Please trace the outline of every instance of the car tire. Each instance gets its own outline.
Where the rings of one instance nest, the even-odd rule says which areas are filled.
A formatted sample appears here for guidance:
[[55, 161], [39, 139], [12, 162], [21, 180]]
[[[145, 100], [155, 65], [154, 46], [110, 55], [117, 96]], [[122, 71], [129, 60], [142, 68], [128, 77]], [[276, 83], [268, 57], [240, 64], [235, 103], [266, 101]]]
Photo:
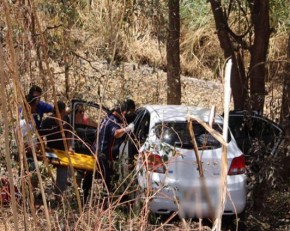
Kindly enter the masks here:
[[245, 212], [241, 212], [243, 213], [238, 214], [238, 218], [236, 215], [223, 216], [223, 219], [222, 224], [223, 230], [240, 231], [246, 231], [247, 229], [245, 221]]

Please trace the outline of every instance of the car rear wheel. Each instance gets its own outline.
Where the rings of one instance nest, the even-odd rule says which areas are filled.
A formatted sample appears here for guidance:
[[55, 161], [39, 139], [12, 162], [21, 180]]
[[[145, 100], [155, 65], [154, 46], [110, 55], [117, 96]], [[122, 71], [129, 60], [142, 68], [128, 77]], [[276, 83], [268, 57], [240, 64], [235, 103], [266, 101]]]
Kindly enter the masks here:
[[241, 212], [243, 213], [238, 214], [238, 216], [235, 215], [231, 215], [223, 216], [222, 225], [223, 226], [223, 230], [240, 231], [246, 231], [247, 229], [245, 221], [245, 212]]

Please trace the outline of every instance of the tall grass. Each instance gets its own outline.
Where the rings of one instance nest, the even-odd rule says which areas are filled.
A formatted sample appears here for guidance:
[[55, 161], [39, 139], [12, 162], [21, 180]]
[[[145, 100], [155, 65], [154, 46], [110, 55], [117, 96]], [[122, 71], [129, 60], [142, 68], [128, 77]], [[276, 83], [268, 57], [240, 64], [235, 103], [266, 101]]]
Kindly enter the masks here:
[[[31, 83], [36, 83], [43, 87], [45, 101], [54, 102], [56, 98], [69, 102], [72, 97], [80, 97], [112, 107], [117, 101], [126, 97], [132, 97], [138, 105], [146, 103], [166, 104], [166, 75], [157, 68], [166, 68], [165, 57], [167, 10], [166, 1], [128, 1], [92, 0], [90, 5], [85, 0], [67, 1], [65, 6], [62, 1], [34, 0], [13, 3], [5, 0], [0, 4], [0, 10], [4, 13], [4, 1], [7, 5], [7, 13], [0, 16], [1, 30], [0, 40], [3, 45], [3, 61], [1, 77], [5, 85], [2, 89], [1, 103], [3, 107], [0, 119], [0, 137], [1, 157], [10, 155], [12, 144], [11, 140], [15, 138], [14, 130], [18, 119], [18, 105], [24, 106], [24, 97]], [[106, 207], [100, 185], [95, 181], [96, 188], [94, 200], [89, 207], [80, 209], [76, 199], [77, 189], [75, 184], [63, 199], [63, 205], [56, 210], [50, 208], [49, 203], [39, 208], [34, 208], [31, 202], [32, 192], [29, 187], [31, 175], [19, 177], [17, 164], [13, 162], [8, 176], [14, 176], [18, 186], [25, 185], [28, 193], [21, 203], [13, 202], [13, 207], [1, 207], [0, 212], [3, 225], [9, 230], [16, 230], [19, 223], [19, 229], [38, 230], [50, 229], [55, 230], [71, 230], [112, 229], [121, 230], [185, 228], [201, 228], [201, 224], [186, 221], [182, 223], [156, 224], [156, 219], [150, 216], [147, 203], [138, 208], [135, 196], [130, 203], [125, 204], [116, 195], [112, 195], [114, 199]], [[212, 79], [218, 76], [223, 59], [216, 36], [211, 12], [205, 0], [183, 1], [181, 5], [182, 26], [181, 33], [181, 64], [183, 74], [206, 79]], [[221, 113], [222, 89], [220, 85], [209, 85], [210, 93], [200, 91], [208, 83], [187, 80], [183, 85], [183, 103], [209, 107], [216, 104]], [[285, 38], [289, 29], [289, 16], [284, 9], [288, 9], [287, 1], [276, 1], [277, 5], [272, 8], [274, 12], [278, 12], [273, 24], [277, 28], [271, 39], [269, 54], [270, 59], [284, 59]], [[37, 177], [44, 180], [42, 193], [43, 201], [48, 193], [44, 190], [50, 188], [53, 181], [47, 173], [51, 167], [41, 165]], [[134, 176], [130, 176], [122, 187], [126, 189], [122, 193], [134, 192]], [[141, 65], [148, 65], [140, 76], [135, 76], [134, 70], [141, 69]], [[23, 145], [18, 143], [18, 152], [25, 153]], [[65, 80], [70, 90], [70, 95], [66, 95]], [[65, 66], [69, 66], [69, 75], [65, 76]], [[11, 25], [8, 24], [7, 15], [11, 16]], [[8, 158], [3, 163], [10, 165]], [[127, 65], [122, 62], [132, 62]], [[149, 218], [153, 224], [148, 223]], [[149, 194], [146, 201], [150, 200]], [[131, 187], [127, 188], [128, 182]], [[7, 125], [9, 130], [7, 135]]]

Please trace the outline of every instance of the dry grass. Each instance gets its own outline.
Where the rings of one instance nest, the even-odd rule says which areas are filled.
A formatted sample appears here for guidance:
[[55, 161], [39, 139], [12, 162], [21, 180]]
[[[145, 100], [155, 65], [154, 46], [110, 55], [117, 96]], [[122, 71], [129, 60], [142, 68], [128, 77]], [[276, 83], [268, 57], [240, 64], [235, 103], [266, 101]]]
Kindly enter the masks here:
[[[117, 101], [127, 97], [133, 98], [138, 105], [147, 104], [166, 104], [166, 72], [159, 69], [165, 67], [166, 56], [165, 49], [165, 41], [166, 8], [162, 0], [158, 8], [144, 1], [147, 8], [142, 9], [132, 5], [123, 6], [123, 1], [113, 1], [95, 0], [91, 7], [83, 7], [80, 1], [75, 1], [77, 14], [73, 14], [69, 17], [61, 15], [61, 4], [55, 0], [45, 4], [55, 10], [53, 14], [37, 10], [41, 24], [41, 28], [37, 26], [33, 35], [31, 15], [36, 12], [27, 5], [20, 8], [18, 4], [9, 4], [9, 14], [12, 19], [12, 25], [8, 29], [5, 16], [0, 15], [1, 33], [4, 41], [5, 79], [5, 99], [9, 106], [7, 107], [9, 131], [9, 144], [11, 148], [14, 137], [13, 130], [17, 116], [19, 102], [23, 102], [22, 96], [26, 94], [31, 83], [36, 83], [43, 87], [45, 100], [54, 103], [54, 97], [68, 102], [75, 97], [80, 97], [89, 101], [100, 102], [111, 108]], [[223, 93], [221, 77], [221, 70], [223, 63], [222, 53], [215, 33], [214, 25], [212, 23], [200, 28], [182, 28], [181, 46], [182, 86], [182, 104], [186, 104], [209, 108], [213, 105], [217, 106], [217, 111], [221, 114]], [[148, 207], [143, 208], [141, 215], [128, 206], [124, 208], [121, 203], [111, 204], [108, 209], [103, 208], [102, 200], [93, 202], [93, 206], [85, 209], [79, 215], [76, 204], [70, 202], [76, 198], [72, 191], [65, 201], [65, 205], [57, 210], [48, 209], [53, 230], [89, 230], [93, 229], [108, 230], [144, 230], [148, 229], [169, 230], [210, 230], [193, 221], [179, 222], [173, 222], [163, 225], [150, 224], [147, 220], [148, 212]], [[42, 230], [47, 229], [47, 220], [45, 216], [45, 208], [41, 207], [37, 209], [35, 214], [31, 213], [30, 204], [21, 203], [17, 206], [19, 230]], [[285, 58], [286, 31], [283, 30], [275, 36], [271, 38], [269, 56], [271, 60], [281, 59]], [[266, 103], [266, 108], [271, 117], [277, 116], [276, 110], [273, 116], [273, 107], [278, 110], [281, 91], [274, 78], [268, 84], [269, 94]], [[13, 214], [10, 207], [0, 207], [0, 230], [15, 230], [13, 219]], [[15, 68], [11, 59], [13, 49], [8, 49], [7, 29], [13, 30], [13, 47], [17, 58]], [[0, 157], [4, 157], [4, 136], [0, 137]], [[3, 134], [3, 115], [0, 114], [0, 133]], [[69, 66], [69, 82], [64, 72], [65, 65]], [[13, 166], [16, 176], [16, 181], [21, 182], [17, 174], [17, 167]], [[15, 81], [10, 77], [19, 72]], [[44, 1], [33, 1], [36, 5]], [[3, 13], [3, 6], [1, 2], [0, 9]], [[43, 179], [47, 179], [47, 175], [43, 175]], [[185, 77], [184, 75], [201, 78]], [[128, 4], [133, 2], [124, 1]]]
[[286, 30], [287, 29], [283, 29], [270, 38], [269, 51], [269, 60], [276, 61], [281, 60], [279, 61], [286, 60], [286, 57], [287, 53], [285, 53], [287, 45], [287, 42], [288, 34]]
[[217, 74], [219, 74], [222, 67], [223, 54], [218, 42], [215, 34], [215, 28], [213, 24], [210, 24], [206, 27], [199, 28], [189, 33], [189, 31], [185, 31], [180, 45], [182, 50], [181, 57], [181, 67], [185, 75], [187, 75], [202, 78], [200, 79], [212, 80], [217, 77]]

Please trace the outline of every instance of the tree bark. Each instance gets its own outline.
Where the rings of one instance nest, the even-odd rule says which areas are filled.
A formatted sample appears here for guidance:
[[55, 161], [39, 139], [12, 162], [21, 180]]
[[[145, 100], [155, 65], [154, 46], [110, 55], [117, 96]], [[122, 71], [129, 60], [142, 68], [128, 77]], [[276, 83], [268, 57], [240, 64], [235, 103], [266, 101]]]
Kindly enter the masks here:
[[167, 92], [167, 104], [173, 104], [177, 105], [181, 104], [181, 92], [180, 69], [180, 47], [179, 43], [180, 33], [180, 25], [179, 4], [179, 0], [169, 0], [168, 4], [169, 10], [169, 27], [167, 43], [167, 83], [168, 87]]
[[289, 34], [288, 42], [287, 57], [287, 62], [285, 66], [284, 78], [283, 91], [282, 102], [281, 121], [281, 125], [284, 129], [285, 133], [285, 151], [286, 151], [290, 152], [290, 32]]
[[249, 69], [250, 87], [251, 101], [252, 109], [259, 111], [262, 113], [264, 104], [265, 96], [265, 77], [266, 73], [265, 64], [268, 48], [270, 35], [269, 16], [269, 0], [251, 0], [249, 1], [251, 8], [252, 22], [254, 26], [254, 34], [255, 36], [253, 45], [250, 50], [251, 56], [250, 68]]
[[240, 55], [239, 50], [234, 48], [234, 41], [231, 37], [229, 32], [230, 32], [225, 15], [222, 8], [220, 0], [210, 0], [210, 2], [215, 21], [217, 31], [217, 35], [220, 43], [220, 45], [223, 50], [225, 59], [231, 58], [233, 63], [232, 67], [231, 76], [231, 85], [233, 97], [234, 105], [234, 109], [241, 110], [245, 108], [245, 104], [247, 97], [247, 91], [248, 87], [247, 85], [244, 65], [243, 61]]

